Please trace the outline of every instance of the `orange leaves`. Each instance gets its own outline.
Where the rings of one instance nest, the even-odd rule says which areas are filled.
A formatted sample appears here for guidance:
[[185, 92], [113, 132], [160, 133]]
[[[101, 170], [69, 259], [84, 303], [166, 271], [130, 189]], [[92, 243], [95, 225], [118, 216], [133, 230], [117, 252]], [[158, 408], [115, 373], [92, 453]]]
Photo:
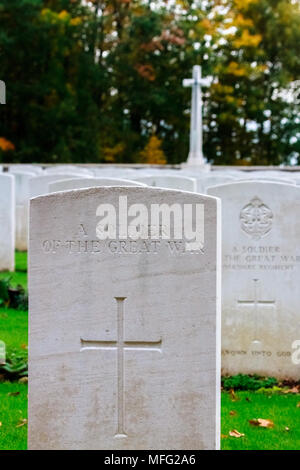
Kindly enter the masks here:
[[119, 143], [112, 147], [105, 147], [103, 150], [103, 151], [105, 162], [112, 163], [114, 163], [115, 162], [117, 157], [124, 151], [124, 145], [123, 143]]
[[237, 38], [233, 41], [233, 45], [237, 48], [250, 47], [254, 47], [254, 48], [258, 46], [262, 39], [262, 36], [259, 34], [253, 34], [255, 35], [250, 34], [248, 30], [246, 28], [244, 31], [243, 29], [241, 36]]
[[226, 69], [227, 74], [231, 74], [239, 77], [248, 75], [246, 68], [237, 63], [238, 62], [231, 61]]
[[140, 153], [142, 162], [146, 164], [158, 164], [162, 165], [166, 164], [166, 158], [161, 147], [161, 141], [157, 136], [153, 135], [152, 135], [149, 140], [143, 151]]
[[229, 432], [229, 436], [231, 437], [240, 438], [245, 436], [245, 434], [241, 433], [235, 429], [234, 429], [230, 431]]
[[15, 150], [15, 145], [11, 142], [3, 137], [0, 137], [0, 149], [5, 152], [7, 151], [11, 151]]
[[140, 76], [150, 81], [154, 81], [156, 77], [153, 66], [149, 64], [137, 64], [135, 68]]
[[274, 422], [270, 420], [266, 419], [259, 418], [257, 419], [249, 420], [249, 422], [251, 425], [260, 427], [265, 428], [273, 428], [274, 426]]
[[184, 37], [184, 32], [180, 28], [176, 27], [172, 27], [171, 29], [167, 29], [163, 30], [159, 36], [153, 37], [151, 41], [143, 44], [139, 48], [148, 52], [152, 52], [156, 50], [163, 51], [165, 48], [165, 44], [171, 44], [176, 46], [180, 46], [184, 45], [186, 41]]
[[256, 3], [258, 3], [259, 0], [234, 0], [234, 3], [236, 7], [240, 10], [247, 10], [251, 4]]

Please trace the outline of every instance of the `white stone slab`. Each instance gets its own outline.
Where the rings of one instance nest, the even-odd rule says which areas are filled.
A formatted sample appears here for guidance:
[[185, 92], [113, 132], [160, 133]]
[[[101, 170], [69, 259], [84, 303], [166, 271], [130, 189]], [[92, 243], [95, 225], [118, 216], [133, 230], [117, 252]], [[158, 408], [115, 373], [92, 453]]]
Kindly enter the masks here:
[[49, 193], [49, 184], [51, 183], [69, 179], [82, 178], [82, 174], [66, 174], [60, 173], [62, 174], [48, 174], [34, 177], [30, 181], [30, 196], [31, 198], [47, 194]]
[[72, 174], [70, 175], [77, 174], [91, 176], [93, 175], [93, 171], [83, 167], [76, 165], [56, 165], [58, 166], [54, 166], [48, 167], [44, 170], [45, 174]]
[[15, 173], [16, 171], [24, 173], [28, 173], [36, 175], [41, 174], [43, 174], [43, 169], [40, 167], [35, 165], [21, 164], [12, 164], [14, 165], [9, 165], [9, 172], [11, 173]]
[[258, 181], [256, 182], [238, 182], [208, 189], [208, 193], [222, 198], [223, 236], [222, 345], [222, 370], [224, 374], [255, 373], [266, 376], [299, 379], [299, 364], [294, 363], [296, 351], [293, 346], [295, 341], [300, 339], [300, 316], [299, 312], [300, 294], [300, 188], [294, 185]]
[[239, 178], [240, 181], [245, 180], [261, 180], [275, 182], [289, 184], [295, 184], [296, 180], [294, 178], [282, 175], [283, 176], [276, 174], [272, 174], [272, 172], [267, 172], [263, 173], [259, 172], [252, 171], [254, 172], [249, 172]]
[[76, 189], [80, 189], [93, 187], [108, 186], [147, 186], [136, 181], [133, 181], [124, 179], [110, 178], [78, 178], [73, 180], [69, 179], [56, 182], [49, 184], [49, 193], [55, 192]]
[[29, 214], [30, 183], [31, 179], [35, 177], [34, 173], [27, 172], [23, 172], [20, 168], [12, 168], [9, 173], [13, 175], [15, 179], [15, 201], [16, 205], [15, 214], [16, 219], [15, 223], [16, 249], [20, 251], [26, 251], [28, 247], [28, 236]]
[[197, 188], [197, 181], [193, 178], [182, 176], [177, 176], [165, 175], [167, 176], [159, 175], [139, 176], [132, 178], [149, 186], [181, 190], [185, 191], [196, 192]]
[[[213, 449], [219, 446], [219, 339], [219, 308], [220, 234], [218, 228], [218, 199], [177, 191], [135, 187], [103, 187], [55, 193], [31, 200], [30, 272], [29, 429], [29, 449]], [[177, 234], [176, 239], [135, 239], [135, 232], [126, 238], [126, 197], [129, 210], [150, 213], [155, 204], [177, 204], [173, 209], [197, 212], [197, 251], [190, 251], [195, 245], [188, 244]], [[175, 220], [170, 214], [160, 222], [146, 218], [140, 222], [147, 234], [159, 226], [166, 236], [169, 225], [168, 219]], [[117, 211], [118, 220], [111, 223], [100, 217], [100, 208], [105, 218], [108, 210], [108, 204]], [[96, 237], [108, 229], [118, 231], [107, 241]], [[186, 221], [192, 222], [186, 211]]]
[[232, 176], [224, 175], [215, 175], [211, 173], [206, 176], [197, 179], [197, 192], [202, 193], [206, 193], [208, 187], [232, 182], [236, 179]]
[[6, 174], [0, 174], [0, 271], [14, 271], [15, 263], [15, 190], [14, 186], [15, 182], [13, 176]]

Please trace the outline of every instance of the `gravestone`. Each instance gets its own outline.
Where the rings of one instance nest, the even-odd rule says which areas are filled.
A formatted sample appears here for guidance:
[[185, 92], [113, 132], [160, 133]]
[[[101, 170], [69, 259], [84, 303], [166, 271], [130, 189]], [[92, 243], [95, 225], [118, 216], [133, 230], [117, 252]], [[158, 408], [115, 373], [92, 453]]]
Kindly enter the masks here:
[[300, 339], [299, 307], [300, 303], [300, 188], [294, 185], [254, 181], [228, 184], [208, 189], [208, 193], [221, 198], [223, 223], [222, 228], [223, 243], [222, 330], [222, 374], [254, 374], [299, 380], [299, 366], [295, 362], [295, 356], [294, 341]]
[[44, 170], [45, 174], [71, 174], [71, 175], [75, 174], [79, 174], [83, 176], [85, 175], [87, 176], [91, 176], [93, 175], [93, 171], [88, 169], [88, 168], [81, 167], [77, 165], [58, 165], [56, 166], [52, 166], [48, 167]]
[[181, 190], [185, 191], [196, 192], [197, 188], [197, 184], [196, 179], [185, 176], [159, 175], [147, 176], [137, 176], [133, 177], [133, 179], [140, 182], [150, 186], [164, 188]]
[[43, 173], [43, 169], [39, 166], [35, 165], [23, 164], [11, 164], [13, 165], [9, 165], [9, 170], [7, 170], [11, 173], [17, 172], [28, 173], [36, 175], [39, 175]]
[[5, 174], [0, 174], [0, 251], [0, 271], [14, 271], [15, 263], [15, 184], [13, 176]]
[[94, 187], [105, 186], [146, 186], [144, 184], [129, 180], [124, 179], [110, 178], [79, 178], [72, 180], [73, 179], [64, 180], [56, 182], [49, 184], [49, 193], [60, 191], [79, 189]]
[[258, 180], [275, 182], [279, 183], [292, 184], [296, 184], [296, 180], [291, 176], [283, 176], [276, 174], [272, 174], [272, 172], [261, 172], [251, 171], [239, 178], [240, 181], [245, 180]]
[[10, 169], [9, 174], [13, 175], [15, 179], [15, 201], [16, 205], [15, 214], [16, 219], [15, 223], [16, 239], [16, 249], [20, 251], [26, 251], [28, 247], [28, 236], [29, 214], [30, 183], [31, 179], [35, 177], [34, 173], [24, 172], [17, 168], [18, 169]]
[[[137, 187], [103, 187], [55, 193], [31, 200], [30, 272], [29, 429], [29, 449], [213, 449], [219, 446], [219, 297], [220, 244], [219, 221], [219, 203], [217, 199], [184, 192]], [[156, 218], [154, 212], [160, 208], [164, 214], [162, 219]], [[183, 238], [181, 227], [183, 216], [185, 221]], [[196, 234], [192, 235], [192, 222]]]
[[49, 184], [51, 183], [68, 179], [82, 178], [82, 174], [66, 174], [60, 173], [62, 174], [49, 174], [38, 176], [36, 176], [30, 180], [30, 196], [31, 198], [47, 194], [49, 193]]
[[236, 179], [232, 176], [229, 176], [225, 174], [221, 175], [220, 174], [216, 175], [212, 172], [213, 173], [209, 173], [203, 177], [200, 177], [197, 181], [197, 192], [202, 193], [206, 193], [208, 187], [232, 182]]

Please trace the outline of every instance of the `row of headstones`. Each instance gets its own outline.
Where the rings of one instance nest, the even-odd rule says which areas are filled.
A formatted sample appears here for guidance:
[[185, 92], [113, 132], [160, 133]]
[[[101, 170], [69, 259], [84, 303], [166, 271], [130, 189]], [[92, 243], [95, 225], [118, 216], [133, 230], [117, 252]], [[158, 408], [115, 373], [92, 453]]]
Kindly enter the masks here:
[[[295, 324], [289, 320], [296, 318], [297, 306], [300, 300], [297, 291], [299, 280], [299, 264], [298, 241], [300, 229], [297, 201], [300, 188], [292, 184], [257, 182], [228, 183], [222, 186], [208, 189], [208, 193], [221, 198], [223, 207], [223, 295], [222, 299], [223, 313], [223, 373], [257, 372], [297, 378], [299, 374], [297, 365], [292, 361], [293, 353], [292, 342], [288, 343]], [[1, 179], [0, 218], [1, 222], [0, 258], [2, 270], [14, 270], [14, 264], [14, 182], [14, 177], [2, 174]], [[79, 178], [51, 183], [53, 191], [75, 188], [84, 186]], [[23, 227], [28, 225], [28, 208], [16, 219], [23, 222]], [[260, 330], [265, 339], [263, 343], [260, 339]], [[248, 336], [252, 336], [251, 343], [247, 344]], [[283, 333], [283, 324], [286, 320], [286, 325]]]
[[89, 169], [77, 166], [56, 166], [45, 169], [34, 165], [10, 165], [9, 174], [13, 175], [15, 179], [15, 245], [18, 250], [27, 250], [28, 228], [28, 206], [30, 198], [52, 192], [98, 186], [121, 185], [131, 185], [144, 184], [150, 186], [196, 192], [206, 194], [209, 187], [239, 180], [259, 179], [296, 184], [300, 184], [300, 176], [297, 172], [292, 175], [282, 172], [246, 172], [230, 170], [209, 172], [186, 169], [179, 170], [161, 169], [141, 169], [137, 170], [126, 168], [117, 168], [113, 167]]
[[[208, 189], [210, 196], [146, 187], [109, 187], [55, 193], [31, 200], [30, 258], [30, 381], [29, 404], [29, 449], [218, 449], [220, 436], [221, 274], [221, 225], [223, 238], [222, 341], [222, 373], [257, 373], [263, 375], [299, 379], [299, 350], [300, 328], [299, 314], [300, 250], [300, 189], [297, 185], [258, 181], [229, 183]], [[139, 239], [127, 227], [127, 214], [143, 213], [150, 235], [157, 226], [151, 210], [161, 204], [180, 211], [186, 225], [196, 212], [197, 245], [185, 233], [180, 242], [166, 237]], [[102, 236], [109, 225], [115, 229], [108, 240]], [[298, 345], [298, 355], [294, 355], [295, 340]]]

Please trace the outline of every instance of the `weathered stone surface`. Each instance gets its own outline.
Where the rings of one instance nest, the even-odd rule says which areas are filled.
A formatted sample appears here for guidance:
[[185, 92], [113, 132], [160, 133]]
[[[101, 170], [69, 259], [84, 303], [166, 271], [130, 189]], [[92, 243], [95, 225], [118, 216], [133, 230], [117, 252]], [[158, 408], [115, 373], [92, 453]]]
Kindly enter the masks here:
[[31, 198], [47, 194], [49, 193], [49, 184], [55, 182], [68, 179], [82, 178], [82, 174], [72, 174], [70, 173], [66, 174], [60, 173], [58, 174], [49, 174], [38, 176], [36, 176], [30, 180], [30, 196]]
[[75, 174], [79, 174], [83, 176], [85, 175], [87, 176], [91, 176], [93, 175], [93, 171], [87, 168], [82, 167], [78, 165], [56, 165], [58, 166], [54, 166], [48, 167], [44, 170], [45, 174], [71, 174], [71, 175]]
[[222, 227], [223, 247], [222, 329], [222, 370], [224, 374], [252, 373], [283, 378], [299, 379], [300, 350], [297, 351], [295, 341], [300, 339], [299, 307], [300, 303], [300, 188], [293, 185], [256, 181], [228, 184], [208, 189], [208, 193], [221, 198], [223, 223]]
[[[219, 446], [219, 299], [219, 260], [218, 199], [177, 191], [148, 188], [103, 187], [56, 193], [31, 200], [30, 272], [29, 429], [29, 449], [213, 449]], [[158, 238], [135, 239], [132, 231], [124, 234], [127, 221], [124, 208], [126, 197], [128, 210], [139, 209], [134, 205], [138, 200], [140, 210], [149, 214], [154, 204], [178, 204], [181, 211], [187, 205], [197, 213], [198, 248], [178, 236], [165, 239], [168, 227], [166, 218], [158, 225], [151, 219], [146, 218], [141, 225], [149, 234], [158, 227], [162, 232]], [[99, 210], [109, 210], [104, 205], [111, 204], [117, 211], [117, 221], [110, 225], [101, 219]], [[104, 240], [97, 238], [108, 225], [111, 230], [118, 229], [111, 239]]]
[[73, 180], [69, 179], [60, 181], [49, 184], [49, 193], [68, 190], [90, 188], [90, 187], [113, 186], [147, 186], [142, 183], [135, 181], [128, 180], [124, 179], [110, 178], [77, 178]]
[[8, 270], [10, 271], [14, 271], [15, 261], [15, 186], [14, 188], [15, 182], [13, 176], [5, 174], [0, 174], [0, 271]]
[[16, 219], [15, 223], [16, 249], [22, 251], [26, 251], [28, 247], [28, 236], [29, 214], [30, 183], [31, 178], [35, 177], [35, 174], [28, 171], [23, 172], [18, 168], [10, 169], [10, 174], [14, 175], [15, 181], [15, 201], [16, 205], [15, 214]]
[[150, 175], [148, 176], [140, 176], [132, 178], [142, 183], [146, 184], [150, 186], [157, 187], [172, 189], [182, 190], [187, 191], [196, 192], [197, 188], [197, 184], [196, 179], [184, 176], [162, 175]]

